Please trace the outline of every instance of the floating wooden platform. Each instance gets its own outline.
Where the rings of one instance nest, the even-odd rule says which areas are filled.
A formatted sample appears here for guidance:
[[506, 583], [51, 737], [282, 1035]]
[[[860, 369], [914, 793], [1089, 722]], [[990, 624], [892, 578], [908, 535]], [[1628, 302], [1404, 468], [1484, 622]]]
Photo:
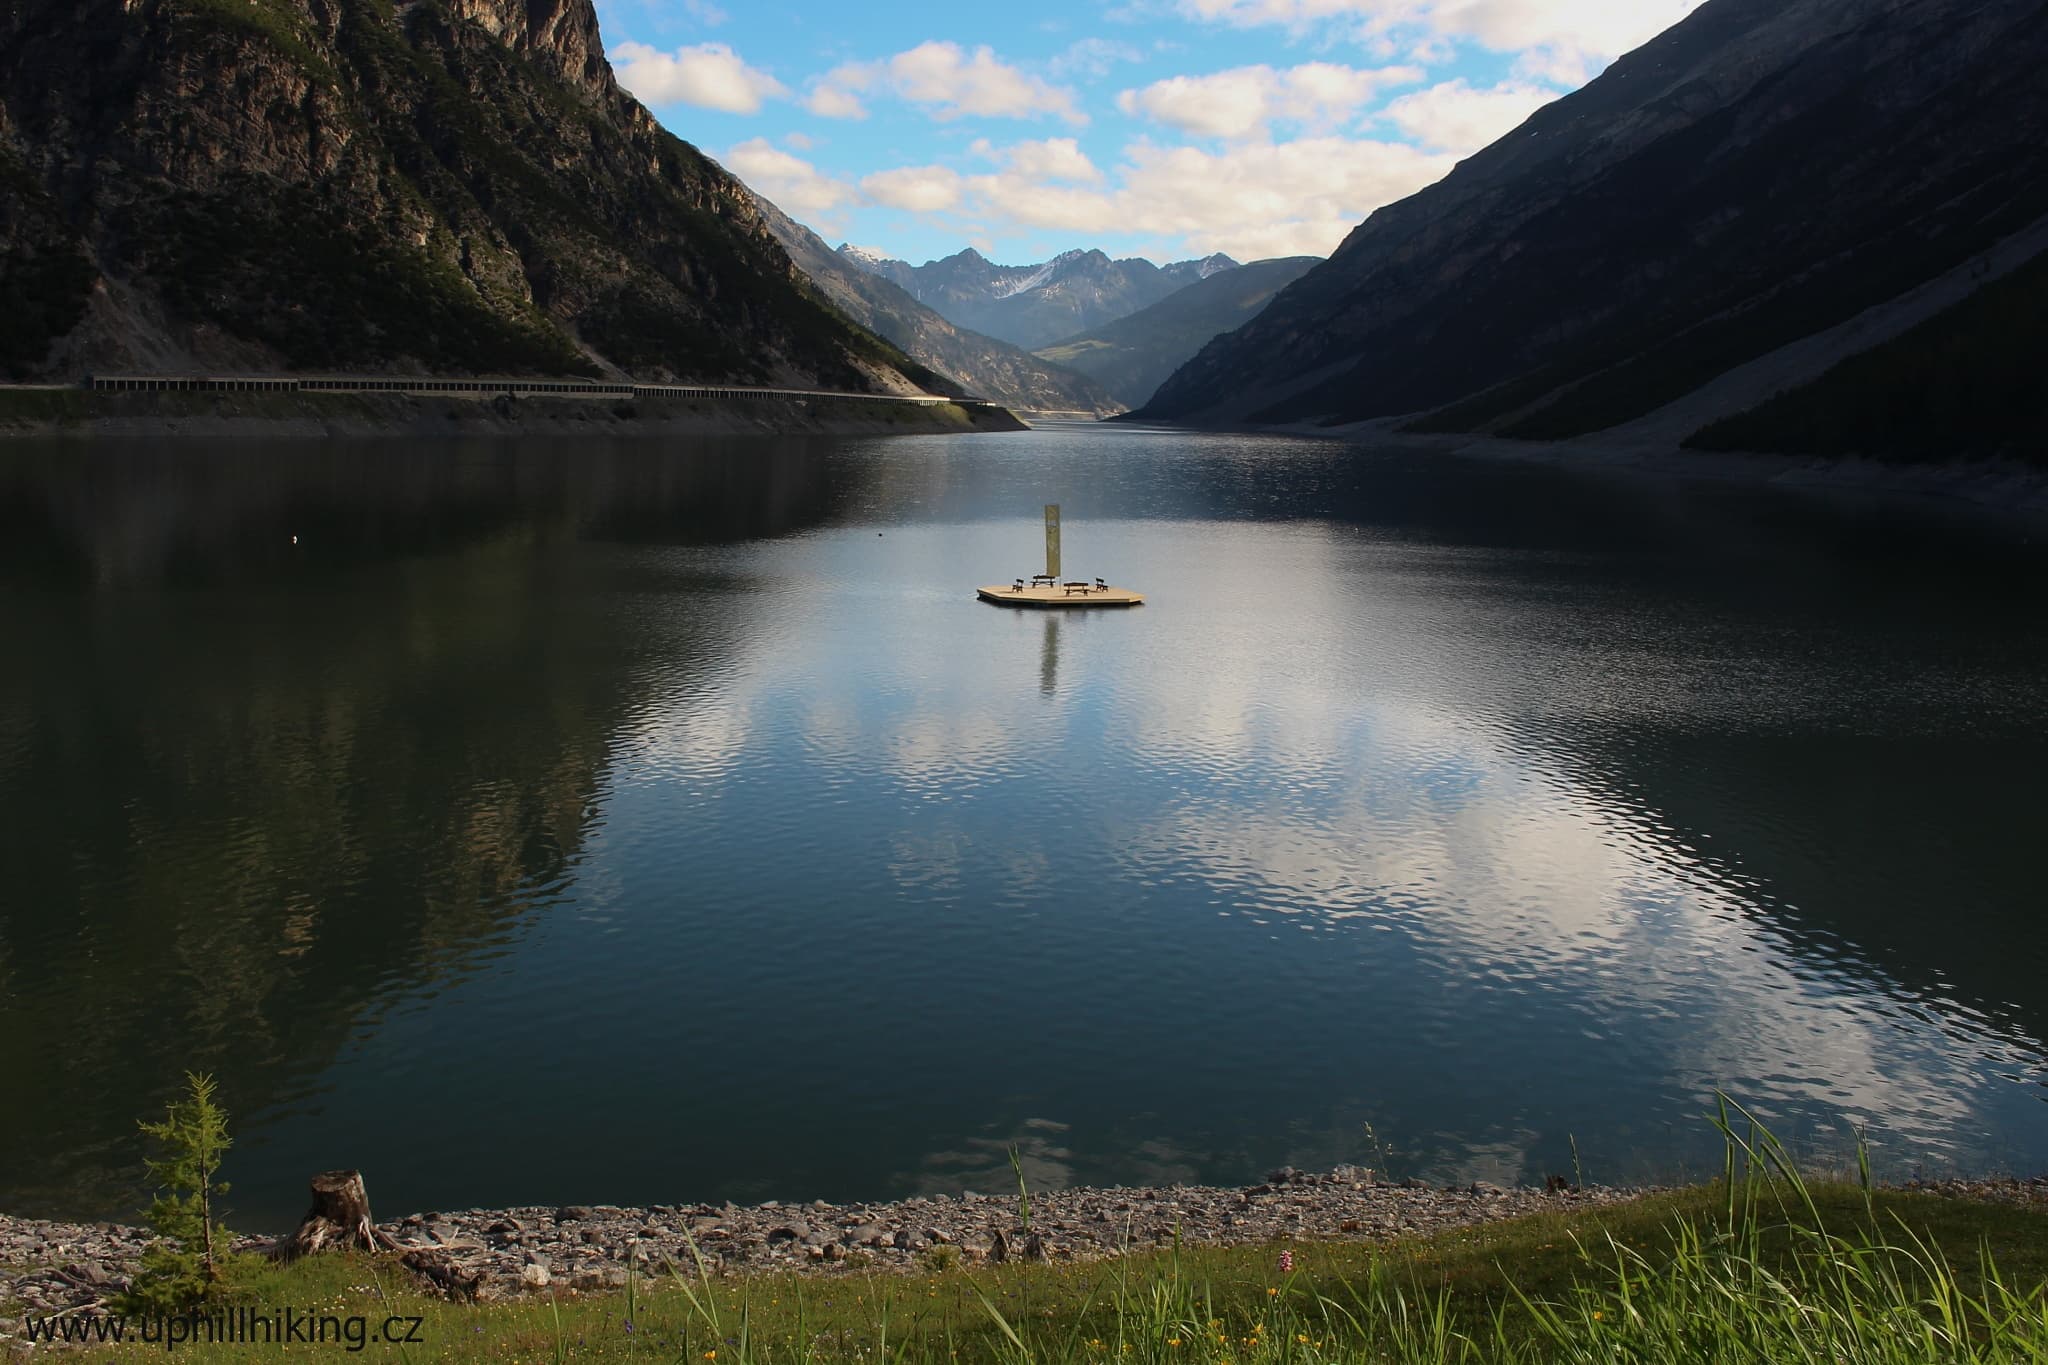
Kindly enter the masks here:
[[1011, 583], [979, 587], [976, 594], [982, 600], [1002, 605], [1042, 608], [1082, 608], [1127, 607], [1143, 604], [1144, 599], [1141, 593], [1117, 587], [1098, 588], [1091, 585], [1086, 588], [1042, 584], [1018, 588]]

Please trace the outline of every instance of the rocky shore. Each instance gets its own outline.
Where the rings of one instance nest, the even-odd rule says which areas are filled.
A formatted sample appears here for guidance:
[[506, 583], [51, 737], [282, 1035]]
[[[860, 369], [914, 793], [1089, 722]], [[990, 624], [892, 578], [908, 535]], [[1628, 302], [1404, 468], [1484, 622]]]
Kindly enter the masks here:
[[[1384, 1241], [1541, 1212], [1577, 1209], [1639, 1197], [1650, 1189], [1599, 1188], [1506, 1189], [1486, 1184], [1440, 1187], [1414, 1179], [1386, 1182], [1360, 1167], [1315, 1174], [1286, 1169], [1243, 1188], [1182, 1187], [1075, 1189], [1032, 1194], [1028, 1229], [1015, 1196], [930, 1196], [885, 1203], [797, 1203], [528, 1207], [415, 1214], [380, 1226], [403, 1247], [430, 1250], [474, 1280], [479, 1299], [539, 1291], [590, 1291], [623, 1286], [632, 1271], [659, 1275], [669, 1266], [693, 1267], [692, 1246], [715, 1273], [776, 1271], [828, 1275], [866, 1269], [916, 1271], [947, 1265], [1027, 1260], [1087, 1261], [1168, 1244], [1211, 1245], [1342, 1240]], [[111, 1223], [69, 1224], [0, 1217], [0, 1332], [19, 1328], [21, 1312], [93, 1311], [124, 1288], [148, 1239], [145, 1230]], [[2048, 1176], [2026, 1180], [1940, 1181], [1907, 1185], [1943, 1196], [2020, 1203], [2048, 1210]], [[240, 1249], [264, 1251], [267, 1241], [244, 1238]]]
[[1668, 480], [1761, 485], [1820, 493], [1957, 503], [1994, 511], [2007, 519], [2035, 524], [2048, 518], [2048, 465], [2016, 459], [1958, 459], [1908, 462], [1857, 457], [1712, 451], [1681, 447], [1677, 435], [1632, 435], [1624, 430], [1553, 442], [1460, 434], [1411, 434], [1397, 430], [1402, 417], [1329, 428], [1290, 427], [1305, 434], [1349, 436], [1382, 447], [1422, 450], [1478, 461], [1532, 464]]
[[[415, 1214], [379, 1226], [402, 1246], [434, 1249], [477, 1280], [479, 1298], [556, 1288], [594, 1290], [624, 1285], [631, 1267], [657, 1274], [668, 1264], [691, 1267], [693, 1245], [715, 1272], [780, 1271], [829, 1274], [864, 1268], [910, 1271], [946, 1264], [1022, 1260], [1091, 1260], [1170, 1243], [1213, 1244], [1336, 1239], [1384, 1240], [1547, 1210], [1613, 1202], [1641, 1192], [1622, 1189], [1509, 1190], [1489, 1185], [1438, 1187], [1416, 1180], [1387, 1183], [1362, 1168], [1342, 1167], [1326, 1174], [1276, 1171], [1264, 1182], [1242, 1188], [1182, 1187], [1075, 1189], [1032, 1194], [1030, 1225], [1025, 1228], [1016, 1196], [940, 1195], [886, 1203], [794, 1203], [528, 1207]], [[112, 1223], [67, 1224], [0, 1217], [0, 1303], [15, 1302], [31, 1313], [90, 1308], [125, 1287], [148, 1237], [146, 1230]], [[266, 1239], [243, 1239], [240, 1249], [267, 1250]]]

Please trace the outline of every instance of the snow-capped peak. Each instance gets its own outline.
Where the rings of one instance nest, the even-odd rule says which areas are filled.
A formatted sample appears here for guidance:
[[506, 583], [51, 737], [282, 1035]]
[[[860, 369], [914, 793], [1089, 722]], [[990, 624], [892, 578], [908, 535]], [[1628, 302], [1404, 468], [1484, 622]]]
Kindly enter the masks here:
[[1011, 297], [1042, 286], [1052, 278], [1063, 256], [1055, 258], [1037, 267], [1028, 275], [1018, 280], [1007, 282], [996, 287], [992, 292], [992, 296], [998, 298]]
[[892, 259], [887, 253], [876, 248], [855, 245], [843, 242], [837, 249], [839, 254], [857, 264], [871, 268], [885, 263]]

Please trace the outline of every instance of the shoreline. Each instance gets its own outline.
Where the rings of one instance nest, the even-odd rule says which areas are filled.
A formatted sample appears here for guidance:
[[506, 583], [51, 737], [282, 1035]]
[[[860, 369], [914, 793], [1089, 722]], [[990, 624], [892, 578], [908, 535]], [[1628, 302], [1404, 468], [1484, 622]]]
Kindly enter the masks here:
[[[431, 1249], [477, 1280], [478, 1298], [488, 1302], [540, 1291], [600, 1292], [623, 1287], [630, 1276], [694, 1269], [693, 1245], [713, 1273], [827, 1275], [870, 1270], [906, 1273], [1008, 1262], [1091, 1262], [1171, 1247], [1348, 1242], [1381, 1244], [1535, 1214], [1569, 1212], [1629, 1202], [1677, 1189], [1668, 1186], [1505, 1188], [1485, 1183], [1439, 1186], [1418, 1179], [1386, 1180], [1359, 1166], [1340, 1166], [1327, 1173], [1276, 1170], [1263, 1182], [1241, 1187], [1175, 1186], [1077, 1188], [1032, 1193], [1027, 1228], [1016, 1195], [960, 1194], [853, 1203], [771, 1201], [743, 1207], [727, 1203], [531, 1206], [411, 1214], [377, 1225], [404, 1249]], [[150, 1236], [144, 1228], [108, 1222], [78, 1224], [0, 1216], [0, 1306], [31, 1313], [94, 1312], [125, 1287]], [[2048, 1211], [2048, 1176], [1914, 1181], [1888, 1188]], [[273, 1239], [244, 1236], [237, 1251], [268, 1251]]]
[[1866, 457], [1695, 450], [1667, 440], [1631, 436], [1622, 431], [1556, 441], [1536, 441], [1460, 433], [1422, 433], [1397, 430], [1412, 414], [1329, 426], [1312, 424], [1183, 426], [1164, 422], [1129, 422], [1130, 427], [1206, 434], [1287, 435], [1350, 441], [1380, 449], [1450, 456], [1480, 462], [1533, 464], [1562, 470], [1784, 489], [1788, 491], [1857, 495], [1924, 505], [1942, 502], [2001, 512], [2024, 522], [2048, 521], [2048, 465], [1997, 458], [1961, 458], [1947, 461], [1899, 462]]
[[635, 398], [612, 401], [534, 395], [483, 397], [394, 393], [308, 393], [212, 391], [97, 391], [70, 389], [17, 390], [0, 396], [0, 450], [9, 439], [176, 438], [319, 438], [523, 436], [842, 435], [1029, 430], [1028, 425], [1007, 409], [955, 403], [881, 403], [856, 398], [753, 396], [738, 398]]
[[[1277, 1170], [1265, 1182], [1243, 1187], [1169, 1186], [1080, 1188], [1032, 1193], [1030, 1227], [1023, 1226], [1017, 1197], [968, 1193], [849, 1203], [774, 1201], [743, 1207], [728, 1203], [532, 1206], [415, 1213], [377, 1225], [403, 1247], [435, 1249], [478, 1278], [480, 1299], [495, 1299], [552, 1287], [594, 1292], [623, 1286], [629, 1274], [693, 1267], [692, 1244], [714, 1272], [833, 1274], [865, 1269], [917, 1272], [941, 1258], [968, 1265], [1016, 1260], [1093, 1261], [1171, 1244], [1224, 1245], [1292, 1240], [1384, 1241], [1528, 1214], [1619, 1202], [1655, 1192], [1662, 1187], [1509, 1190], [1487, 1184], [1441, 1187], [1416, 1179], [1384, 1181], [1360, 1167], [1340, 1167], [1323, 1175]], [[0, 1300], [44, 1312], [85, 1310], [122, 1288], [150, 1237], [146, 1229], [115, 1223], [69, 1224], [0, 1216]], [[242, 1237], [237, 1250], [267, 1251], [272, 1238]]]
[[1830, 456], [1694, 450], [1668, 444], [1590, 439], [1564, 442], [1530, 442], [1498, 437], [1448, 437], [1416, 433], [1385, 433], [1389, 440], [1472, 460], [1529, 463], [1552, 467], [1837, 494], [1865, 495], [1897, 500], [1938, 500], [1991, 509], [2030, 519], [2048, 519], [2048, 468], [2011, 460], [1978, 459], [1923, 463], [1901, 463], [1856, 456]]

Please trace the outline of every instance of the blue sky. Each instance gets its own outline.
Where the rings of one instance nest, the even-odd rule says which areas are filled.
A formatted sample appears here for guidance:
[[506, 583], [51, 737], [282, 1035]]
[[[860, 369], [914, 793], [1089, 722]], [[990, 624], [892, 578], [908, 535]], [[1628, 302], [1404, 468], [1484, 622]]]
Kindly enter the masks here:
[[1003, 264], [1029, 263], [1076, 246], [1165, 261], [1224, 251], [1240, 259], [1327, 253], [1374, 208], [1412, 192], [1690, 11], [1699, 0], [1047, 0], [1029, 4], [704, 0], [597, 0], [608, 52], [621, 81], [674, 130], [835, 245], [845, 239], [917, 263], [973, 246]]

